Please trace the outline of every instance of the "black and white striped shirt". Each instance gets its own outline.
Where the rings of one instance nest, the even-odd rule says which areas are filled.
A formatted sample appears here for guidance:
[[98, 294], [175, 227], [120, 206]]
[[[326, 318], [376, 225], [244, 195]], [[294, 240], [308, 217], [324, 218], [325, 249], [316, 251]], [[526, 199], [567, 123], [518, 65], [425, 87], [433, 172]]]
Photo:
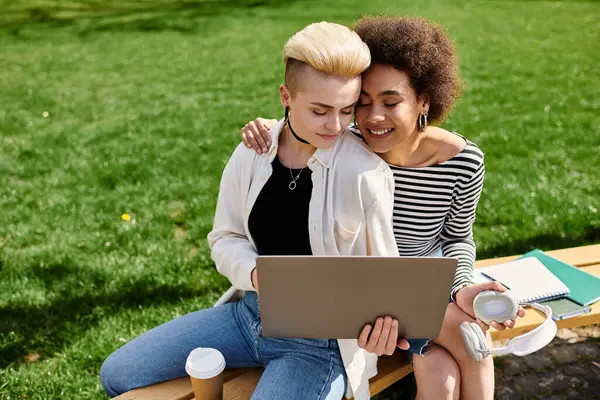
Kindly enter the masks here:
[[421, 168], [407, 168], [390, 165], [395, 179], [393, 226], [400, 256], [425, 256], [440, 250], [444, 256], [455, 257], [459, 260], [456, 274], [452, 289], [452, 299], [457, 288], [464, 283], [473, 283], [472, 277], [476, 252], [476, 246], [473, 238], [472, 227], [475, 220], [476, 208], [482, 191], [485, 171], [483, 152], [473, 143], [465, 139], [467, 143], [464, 149], [453, 158], [443, 163]]

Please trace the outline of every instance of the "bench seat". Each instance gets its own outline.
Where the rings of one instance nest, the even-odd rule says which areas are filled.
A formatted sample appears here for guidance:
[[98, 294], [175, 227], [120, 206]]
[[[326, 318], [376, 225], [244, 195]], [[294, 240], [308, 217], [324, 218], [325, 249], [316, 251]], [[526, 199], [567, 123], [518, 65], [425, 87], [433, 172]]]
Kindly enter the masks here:
[[[185, 377], [147, 387], [136, 389], [117, 397], [118, 400], [184, 400], [195, 399], [189, 379]], [[378, 364], [378, 374], [370, 380], [370, 390], [372, 395], [379, 393], [411, 372], [411, 367], [404, 353], [398, 352], [391, 356], [380, 357]], [[259, 368], [245, 368], [243, 369], [227, 370], [225, 375], [224, 400], [246, 400], [250, 398], [263, 370]], [[552, 251], [546, 253], [563, 261], [576, 266], [592, 274], [600, 277], [600, 244]], [[502, 331], [490, 330], [494, 340], [511, 338], [530, 331], [543, 322], [545, 315], [535, 310], [527, 309], [525, 317], [518, 319], [514, 328]], [[557, 321], [558, 328], [569, 328], [600, 323], [600, 302], [596, 302], [589, 313]], [[476, 261], [476, 267], [480, 267], [515, 260], [518, 256], [506, 257]]]

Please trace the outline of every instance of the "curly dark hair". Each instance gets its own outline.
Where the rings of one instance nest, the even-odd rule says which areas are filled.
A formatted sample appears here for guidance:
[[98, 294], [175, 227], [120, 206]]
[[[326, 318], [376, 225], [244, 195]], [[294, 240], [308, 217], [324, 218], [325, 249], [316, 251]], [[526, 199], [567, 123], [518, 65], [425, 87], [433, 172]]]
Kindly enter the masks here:
[[430, 98], [430, 106], [428, 114], [428, 119], [433, 122], [441, 122], [447, 114], [454, 106], [460, 94], [463, 84], [458, 71], [458, 63], [453, 44], [442, 27], [422, 18], [379, 15], [381, 16], [366, 16], [358, 20], [354, 27], [355, 31], [368, 46], [371, 51], [371, 64], [387, 64], [407, 73], [418, 96], [428, 94]]

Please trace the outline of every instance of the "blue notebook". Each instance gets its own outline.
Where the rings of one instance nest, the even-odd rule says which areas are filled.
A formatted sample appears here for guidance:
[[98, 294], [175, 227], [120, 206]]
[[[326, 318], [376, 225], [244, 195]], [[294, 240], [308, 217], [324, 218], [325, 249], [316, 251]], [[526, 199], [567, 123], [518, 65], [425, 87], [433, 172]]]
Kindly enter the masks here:
[[560, 320], [580, 315], [587, 313], [591, 311], [591, 306], [583, 306], [567, 298], [561, 298], [542, 302], [543, 305], [549, 306], [552, 310], [552, 318], [555, 320]]
[[590, 274], [578, 268], [563, 262], [537, 249], [524, 254], [521, 258], [535, 257], [551, 272], [569, 288], [569, 293], [567, 297], [579, 304], [585, 306], [590, 305], [600, 300], [600, 278]]

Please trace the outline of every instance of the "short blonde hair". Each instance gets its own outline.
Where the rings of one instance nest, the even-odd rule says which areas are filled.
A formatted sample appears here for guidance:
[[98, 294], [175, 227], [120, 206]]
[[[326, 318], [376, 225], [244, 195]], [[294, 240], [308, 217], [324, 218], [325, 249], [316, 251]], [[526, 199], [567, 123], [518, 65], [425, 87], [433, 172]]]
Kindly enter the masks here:
[[294, 94], [298, 86], [298, 75], [303, 66], [308, 65], [321, 72], [326, 74], [351, 78], [359, 75], [369, 67], [371, 60], [369, 48], [354, 31], [347, 27], [339, 24], [328, 22], [317, 22], [309, 25], [291, 37], [283, 48], [283, 61], [286, 66], [285, 80], [289, 90]]

